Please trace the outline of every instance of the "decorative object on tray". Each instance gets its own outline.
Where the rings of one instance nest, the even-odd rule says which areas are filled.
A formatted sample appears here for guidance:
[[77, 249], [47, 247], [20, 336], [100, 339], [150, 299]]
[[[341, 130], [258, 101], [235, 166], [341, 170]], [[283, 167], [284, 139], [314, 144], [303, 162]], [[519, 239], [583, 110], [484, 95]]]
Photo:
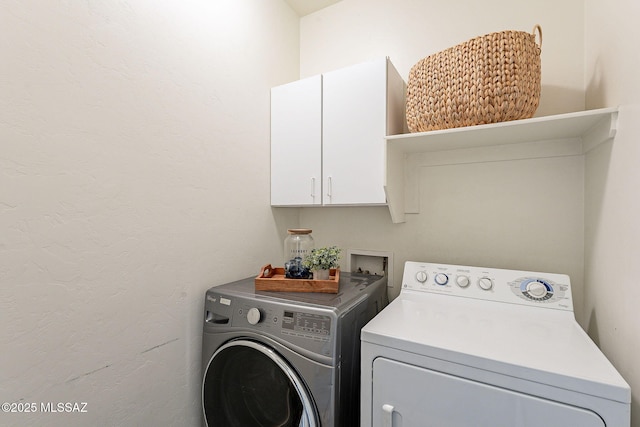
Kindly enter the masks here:
[[310, 279], [312, 275], [310, 270], [302, 265], [305, 258], [311, 251], [314, 247], [314, 242], [311, 233], [312, 229], [289, 229], [288, 234], [284, 242], [284, 269], [286, 278], [295, 279]]
[[[487, 34], [429, 56], [416, 63], [410, 71], [407, 89], [406, 110], [407, 124], [411, 132], [419, 132], [492, 123], [529, 118], [533, 116], [539, 104], [541, 85], [541, 61], [542, 29], [536, 24], [532, 34], [520, 31], [504, 31]], [[536, 44], [536, 31], [541, 44]]]
[[337, 269], [339, 265], [338, 262], [340, 255], [341, 249], [335, 246], [327, 247], [312, 249], [310, 253], [305, 258], [301, 264], [313, 272], [313, 278], [319, 280], [328, 280], [329, 276], [329, 269]]
[[290, 279], [285, 277], [285, 270], [281, 267], [272, 267], [271, 264], [264, 265], [259, 274], [255, 279], [255, 290], [260, 291], [291, 292], [309, 292], [332, 293], [338, 293], [339, 285], [339, 269], [331, 269], [329, 273], [330, 275], [328, 280], [302, 279]]

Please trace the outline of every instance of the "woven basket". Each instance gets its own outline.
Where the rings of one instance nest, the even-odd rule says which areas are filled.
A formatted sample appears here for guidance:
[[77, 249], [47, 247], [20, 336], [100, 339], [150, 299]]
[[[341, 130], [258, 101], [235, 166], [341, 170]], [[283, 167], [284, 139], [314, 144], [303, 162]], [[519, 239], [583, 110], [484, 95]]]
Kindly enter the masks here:
[[[493, 33], [473, 39], [422, 59], [411, 68], [407, 89], [406, 110], [407, 123], [411, 133], [531, 118], [539, 105], [541, 70], [540, 56], [542, 41], [542, 29], [536, 24], [532, 34], [519, 31], [506, 31]], [[540, 45], [536, 44], [536, 31], [539, 35]]]

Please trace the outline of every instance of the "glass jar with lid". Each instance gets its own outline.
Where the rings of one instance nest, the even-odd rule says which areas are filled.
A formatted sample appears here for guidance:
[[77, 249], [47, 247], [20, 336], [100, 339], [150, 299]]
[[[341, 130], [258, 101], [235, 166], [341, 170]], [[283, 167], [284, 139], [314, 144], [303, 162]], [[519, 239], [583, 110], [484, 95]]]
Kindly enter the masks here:
[[286, 278], [301, 279], [306, 279], [311, 278], [311, 273], [308, 268], [303, 267], [302, 262], [314, 247], [314, 241], [311, 235], [312, 229], [289, 229], [288, 234], [284, 242], [284, 266]]

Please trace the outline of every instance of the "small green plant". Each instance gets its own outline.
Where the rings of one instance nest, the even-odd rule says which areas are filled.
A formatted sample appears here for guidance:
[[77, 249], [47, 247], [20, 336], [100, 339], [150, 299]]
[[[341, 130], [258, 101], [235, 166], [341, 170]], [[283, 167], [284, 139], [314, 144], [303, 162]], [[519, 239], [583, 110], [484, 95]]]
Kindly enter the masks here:
[[338, 267], [338, 262], [340, 255], [341, 249], [335, 246], [312, 249], [310, 253], [304, 259], [302, 265], [312, 271], [327, 270]]

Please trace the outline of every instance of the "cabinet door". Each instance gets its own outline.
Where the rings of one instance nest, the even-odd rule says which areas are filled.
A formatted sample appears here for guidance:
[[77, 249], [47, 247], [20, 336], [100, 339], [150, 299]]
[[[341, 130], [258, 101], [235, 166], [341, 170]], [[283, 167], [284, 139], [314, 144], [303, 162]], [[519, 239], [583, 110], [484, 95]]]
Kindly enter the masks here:
[[323, 79], [323, 193], [324, 204], [386, 204], [384, 186], [386, 165], [385, 164], [386, 100], [387, 58], [360, 64], [324, 74]]
[[271, 89], [271, 204], [275, 206], [300, 206], [321, 204], [321, 177], [322, 87], [322, 76], [315, 76]]

